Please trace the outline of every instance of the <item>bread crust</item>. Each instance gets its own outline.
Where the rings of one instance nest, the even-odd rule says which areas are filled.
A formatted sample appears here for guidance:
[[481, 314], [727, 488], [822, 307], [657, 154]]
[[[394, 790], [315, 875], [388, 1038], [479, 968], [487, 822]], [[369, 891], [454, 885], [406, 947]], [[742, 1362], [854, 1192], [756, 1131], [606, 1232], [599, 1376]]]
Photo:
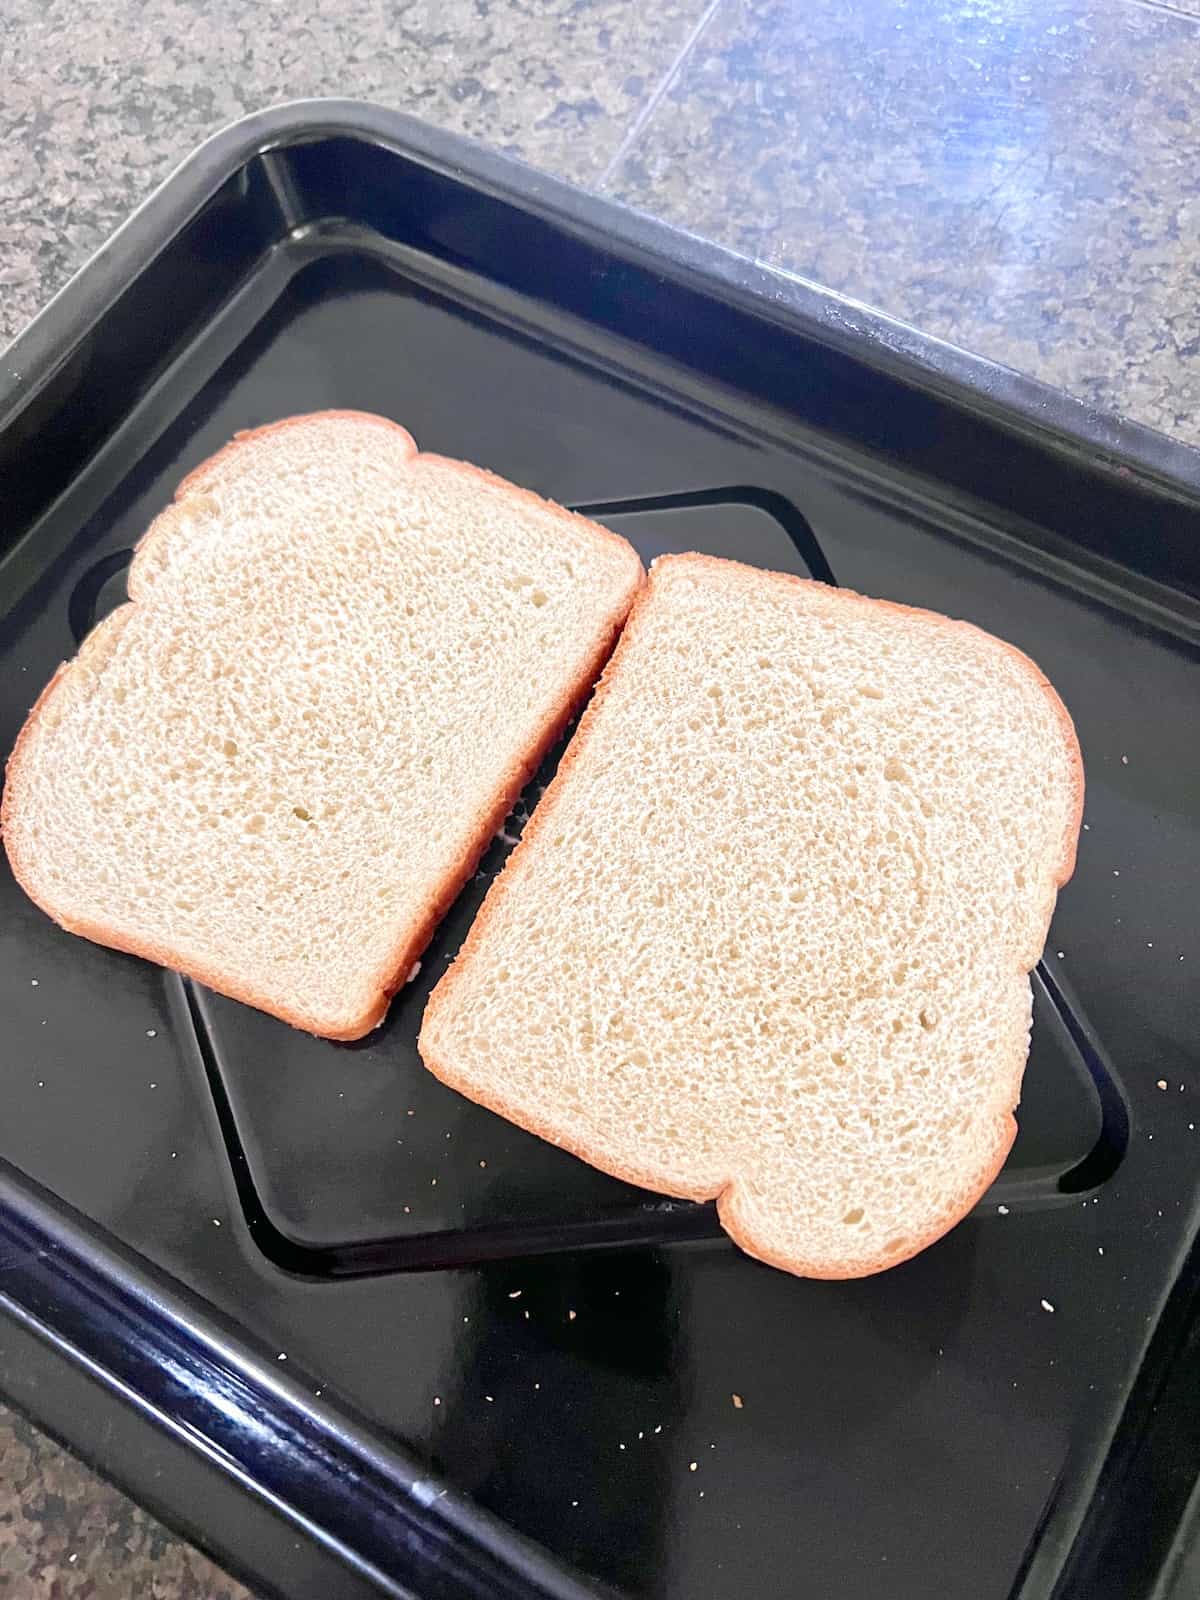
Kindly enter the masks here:
[[[911, 1259], [944, 1235], [968, 1214], [1001, 1172], [1016, 1136], [1015, 1104], [998, 1127], [993, 1151], [962, 1201], [896, 1251], [870, 1260], [807, 1259], [778, 1250], [770, 1241], [757, 1236], [750, 1221], [738, 1212], [738, 1174], [705, 1188], [673, 1185], [652, 1167], [614, 1161], [589, 1146], [585, 1138], [574, 1138], [552, 1129], [527, 1106], [512, 1106], [495, 1083], [483, 1089], [456, 1073], [453, 1062], [438, 1052], [435, 1037], [438, 1017], [454, 1004], [455, 987], [486, 934], [491, 918], [511, 886], [510, 868], [551, 828], [564, 785], [575, 765], [585, 757], [597, 718], [641, 626], [643, 609], [652, 602], [652, 583], [647, 583], [632, 607], [619, 640], [555, 776], [528, 823], [515, 851], [490, 889], [458, 955], [430, 996], [417, 1045], [425, 1065], [445, 1085], [622, 1181], [682, 1199], [703, 1202], [715, 1200], [722, 1227], [744, 1252], [767, 1264], [808, 1278], [838, 1280], [869, 1276]], [[1084, 801], [1084, 769], [1074, 725], [1060, 697], [1035, 663], [1016, 647], [971, 624], [926, 609], [873, 598], [789, 574], [767, 572], [748, 565], [698, 553], [676, 553], [659, 557], [649, 570], [685, 565], [720, 569], [727, 577], [729, 568], [750, 588], [766, 582], [824, 591], [863, 606], [916, 616], [942, 628], [971, 632], [1007, 654], [1048, 699], [1067, 751], [1072, 779], [1069, 816], [1049, 897], [1041, 909], [1042, 940], [1018, 970], [1025, 977], [1039, 959], [1058, 891], [1073, 872]], [[1019, 1085], [1026, 1059], [1024, 1055], [1002, 1068]]]
[[[86, 637], [73, 661], [60, 665], [35, 702], [8, 757], [3, 797], [0, 801], [0, 831], [13, 874], [28, 897], [64, 929], [99, 944], [177, 971], [232, 998], [277, 1017], [292, 1026], [341, 1042], [361, 1038], [381, 1022], [391, 1002], [520, 794], [589, 691], [613, 647], [628, 610], [645, 581], [640, 558], [628, 542], [611, 531], [479, 467], [420, 452], [410, 433], [389, 419], [351, 410], [333, 410], [296, 416], [241, 433], [182, 479], [168, 507], [154, 519], [136, 546], [128, 580], [131, 599], [107, 617]], [[454, 468], [543, 511], [552, 511], [579, 531], [600, 538], [629, 557], [630, 581], [629, 599], [604, 617], [585, 663], [544, 719], [528, 749], [498, 777], [494, 802], [472, 818], [468, 844], [446, 875], [438, 891], [426, 899], [398, 933], [388, 957], [371, 976], [372, 1002], [359, 1011], [337, 1018], [309, 1013], [302, 1005], [282, 1006], [242, 979], [235, 967], [183, 960], [178, 952], [154, 941], [128, 937], [109, 925], [77, 916], [42, 890], [33, 857], [26, 851], [21, 835], [19, 791], [31, 736], [77, 667], [128, 620], [134, 606], [154, 601], [138, 598], [138, 570], [158, 539], [169, 535], [173, 510], [202, 488], [222, 463], [261, 437], [334, 419], [344, 418], [399, 434], [406, 442], [413, 468], [426, 461]]]

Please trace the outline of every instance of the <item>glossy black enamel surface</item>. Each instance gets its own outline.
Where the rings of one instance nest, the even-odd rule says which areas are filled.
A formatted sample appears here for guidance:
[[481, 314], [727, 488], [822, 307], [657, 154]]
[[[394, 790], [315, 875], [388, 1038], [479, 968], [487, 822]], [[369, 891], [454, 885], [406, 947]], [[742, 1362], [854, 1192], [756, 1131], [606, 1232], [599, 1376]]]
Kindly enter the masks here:
[[[1017, 1147], [991, 1196], [947, 1239], [907, 1266], [860, 1284], [806, 1284], [747, 1261], [715, 1233], [710, 1215], [613, 1182], [460, 1100], [422, 1073], [413, 1045], [421, 1008], [510, 844], [497, 839], [380, 1032], [354, 1048], [321, 1043], [152, 968], [61, 934], [0, 874], [1, 1092], [0, 1387], [259, 1584], [327, 1594], [332, 1561], [352, 1594], [407, 1583], [415, 1594], [568, 1593], [581, 1582], [648, 1596], [1134, 1596], [1151, 1592], [1187, 1508], [1200, 1434], [1186, 1403], [1155, 1413], [1157, 1390], [1189, 1394], [1200, 1139], [1196, 908], [1200, 879], [1200, 512], [1193, 456], [875, 319], [383, 114], [307, 107], [260, 120], [205, 152], [17, 348], [0, 419], [6, 518], [0, 632], [0, 740], [7, 750], [38, 688], [93, 620], [121, 599], [127, 550], [182, 476], [238, 428], [329, 405], [393, 415], [430, 448], [470, 458], [603, 519], [652, 554], [698, 547], [970, 617], [1033, 654], [1075, 714], [1089, 776], [1087, 830], [1035, 984], [1035, 1032]], [[110, 1424], [117, 1406], [173, 1455], [172, 1488], [146, 1482], [136, 1427]], [[1153, 1507], [1122, 1540], [1121, 1587], [1106, 1587], [1115, 1505]]]

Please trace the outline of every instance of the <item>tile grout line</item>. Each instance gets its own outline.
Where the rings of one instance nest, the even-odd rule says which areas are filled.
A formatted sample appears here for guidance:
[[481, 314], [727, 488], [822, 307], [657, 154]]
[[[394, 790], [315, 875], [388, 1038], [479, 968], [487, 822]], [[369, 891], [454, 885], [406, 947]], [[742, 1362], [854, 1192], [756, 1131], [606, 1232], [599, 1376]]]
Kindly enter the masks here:
[[641, 109], [596, 183], [596, 191], [601, 192], [606, 188], [624, 160], [634, 147], [664, 98], [677, 79], [687, 58], [713, 19], [723, 0], [710, 0], [708, 4], [692, 29], [678, 53]]
[[1167, 0], [1129, 0], [1132, 4], [1141, 9], [1145, 9], [1158, 14], [1163, 14], [1181, 19], [1192, 24], [1200, 25], [1200, 14], [1184, 10]]

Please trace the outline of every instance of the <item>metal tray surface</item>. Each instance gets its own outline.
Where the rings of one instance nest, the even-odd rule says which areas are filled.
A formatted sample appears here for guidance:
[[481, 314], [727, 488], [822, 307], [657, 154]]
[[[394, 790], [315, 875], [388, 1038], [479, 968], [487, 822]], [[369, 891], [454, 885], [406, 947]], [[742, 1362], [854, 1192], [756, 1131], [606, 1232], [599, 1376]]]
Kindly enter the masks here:
[[459, 1098], [422, 1071], [414, 1044], [422, 1008], [553, 769], [554, 754], [482, 861], [381, 1030], [354, 1047], [318, 1041], [174, 976], [58, 931], [1, 870], [0, 1390], [268, 1594], [759, 1596], [1100, 1600], [1165, 1593], [1191, 1563], [1200, 1441], [1197, 1232], [1200, 1170], [1196, 906], [1200, 889], [1200, 476], [1194, 454], [931, 341], [810, 285], [782, 278], [388, 112], [324, 101], [252, 117], [201, 149], [16, 344], [0, 368], [0, 743], [8, 749], [39, 687], [98, 617], [122, 599], [130, 548], [181, 477], [239, 429], [323, 406], [374, 410], [404, 423], [424, 447], [470, 459], [603, 520], [652, 556], [693, 547], [965, 616], [1021, 646], [1047, 671], [1076, 718], [1089, 779], [1085, 833], [1035, 981], [1035, 1030], [1016, 1147], [993, 1191], [951, 1236], [900, 1269], [854, 1284], [807, 1284], [746, 1260], [722, 1237], [711, 1212], [619, 1184]]

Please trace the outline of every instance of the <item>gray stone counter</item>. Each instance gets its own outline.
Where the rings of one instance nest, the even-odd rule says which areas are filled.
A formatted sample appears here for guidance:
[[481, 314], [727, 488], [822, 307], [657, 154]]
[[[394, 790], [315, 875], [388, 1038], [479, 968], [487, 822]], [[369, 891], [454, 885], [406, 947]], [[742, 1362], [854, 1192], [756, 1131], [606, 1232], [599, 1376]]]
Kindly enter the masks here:
[[0, 338], [11, 337], [197, 142], [240, 114], [286, 99], [330, 93], [374, 99], [487, 141], [549, 170], [872, 303], [921, 327], [1164, 431], [1200, 443], [1200, 0], [679, 0], [124, 0], [102, 8], [67, 0], [6, 0], [0, 28]]

